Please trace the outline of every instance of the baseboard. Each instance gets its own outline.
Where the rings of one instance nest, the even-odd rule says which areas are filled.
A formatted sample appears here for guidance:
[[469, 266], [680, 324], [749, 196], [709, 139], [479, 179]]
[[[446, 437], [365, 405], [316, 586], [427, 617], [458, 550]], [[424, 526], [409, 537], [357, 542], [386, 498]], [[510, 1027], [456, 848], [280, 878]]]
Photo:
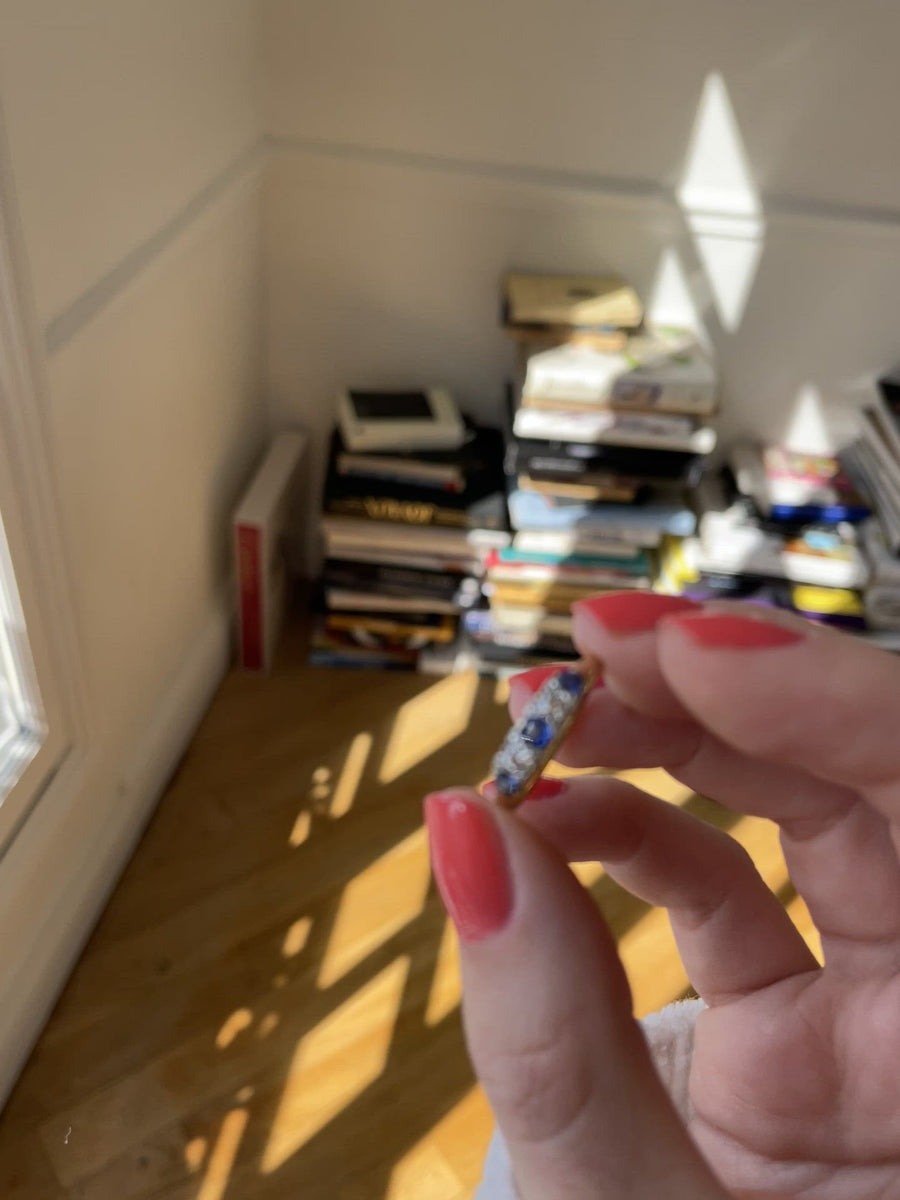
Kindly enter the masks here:
[[147, 725], [133, 744], [117, 753], [65, 763], [2, 861], [0, 873], [0, 944], [5, 948], [0, 1009], [0, 1105], [5, 1102], [80, 953], [225, 672], [231, 652], [230, 608], [224, 599], [195, 638], [164, 694], [154, 699]]

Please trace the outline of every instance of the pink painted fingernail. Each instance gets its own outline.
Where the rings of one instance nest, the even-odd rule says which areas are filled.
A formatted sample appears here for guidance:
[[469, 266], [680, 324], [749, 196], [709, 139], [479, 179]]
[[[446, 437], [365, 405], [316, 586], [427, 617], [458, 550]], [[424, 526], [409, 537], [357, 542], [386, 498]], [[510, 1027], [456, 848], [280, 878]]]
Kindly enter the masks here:
[[648, 592], [613, 592], [576, 602], [572, 607], [573, 614], [586, 616], [601, 626], [605, 631], [620, 636], [624, 636], [651, 631], [664, 616], [701, 609], [701, 605], [689, 598]]
[[541, 777], [528, 794], [527, 801], [551, 799], [561, 794], [568, 786], [566, 780], [554, 778]]
[[674, 617], [671, 623], [702, 648], [741, 650], [763, 648], [784, 647], [804, 640], [805, 634], [801, 631], [750, 617], [736, 614], [710, 613], [704, 616]]
[[[526, 801], [549, 799], [557, 796], [567, 788], [567, 780], [553, 778], [541, 777], [528, 794]], [[482, 787], [482, 793], [487, 799], [494, 800], [498, 795], [495, 782], [489, 779]]]
[[444, 904], [463, 941], [479, 940], [501, 929], [511, 915], [513, 894], [509, 867], [503, 842], [492, 815], [488, 809], [461, 793], [448, 792], [429, 795], [425, 801], [425, 816], [429, 834], [433, 867]]

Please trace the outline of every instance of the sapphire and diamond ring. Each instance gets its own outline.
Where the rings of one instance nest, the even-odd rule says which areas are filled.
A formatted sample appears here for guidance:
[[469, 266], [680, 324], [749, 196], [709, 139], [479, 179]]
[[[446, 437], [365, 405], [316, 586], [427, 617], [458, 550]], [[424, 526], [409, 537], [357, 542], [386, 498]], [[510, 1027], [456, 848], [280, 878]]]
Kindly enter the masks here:
[[593, 661], [585, 659], [563, 668], [548, 679], [532, 698], [518, 720], [509, 731], [492, 762], [492, 766], [497, 802], [505, 807], [514, 808], [526, 798], [569, 731], [584, 699], [598, 678], [600, 668]]

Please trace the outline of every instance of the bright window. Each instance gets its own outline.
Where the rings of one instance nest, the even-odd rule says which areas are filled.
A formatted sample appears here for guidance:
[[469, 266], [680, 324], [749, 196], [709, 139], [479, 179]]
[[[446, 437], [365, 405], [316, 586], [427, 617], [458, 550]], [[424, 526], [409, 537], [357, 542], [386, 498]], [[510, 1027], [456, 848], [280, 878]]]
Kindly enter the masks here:
[[5, 533], [0, 521], [0, 804], [5, 799], [39, 751], [46, 735], [46, 726], [23, 614], [10, 559]]

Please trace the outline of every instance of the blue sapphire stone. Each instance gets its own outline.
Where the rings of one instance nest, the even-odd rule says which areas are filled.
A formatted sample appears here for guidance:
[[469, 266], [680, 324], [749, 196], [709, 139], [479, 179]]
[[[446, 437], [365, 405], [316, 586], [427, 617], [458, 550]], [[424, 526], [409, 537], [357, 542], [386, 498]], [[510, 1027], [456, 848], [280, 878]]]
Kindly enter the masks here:
[[511, 773], [502, 771], [497, 773], [494, 781], [496, 789], [500, 794], [507, 795], [511, 795], [517, 792], [521, 782]]
[[551, 742], [553, 735], [553, 731], [550, 724], [545, 718], [538, 717], [528, 719], [522, 728], [521, 735], [522, 740], [538, 748], [543, 748]]
[[556, 676], [557, 683], [562, 690], [570, 694], [577, 695], [582, 692], [584, 685], [584, 679], [582, 675], [575, 671], [570, 669], [565, 669]]

